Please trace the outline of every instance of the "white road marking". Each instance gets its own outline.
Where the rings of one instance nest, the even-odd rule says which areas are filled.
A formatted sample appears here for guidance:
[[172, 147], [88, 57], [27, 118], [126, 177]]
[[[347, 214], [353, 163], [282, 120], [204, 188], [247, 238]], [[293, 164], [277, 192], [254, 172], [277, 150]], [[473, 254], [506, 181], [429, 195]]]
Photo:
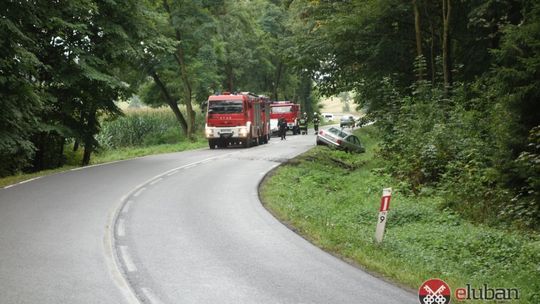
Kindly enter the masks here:
[[163, 181], [163, 178], [159, 178], [155, 180], [150, 183], [150, 185], [153, 185], [161, 181], [162, 179]]
[[176, 170], [171, 172], [165, 175], [170, 176], [171, 176], [179, 172], [180, 171]]
[[[240, 152], [234, 152], [223, 155], [211, 157], [200, 161], [188, 164], [171, 169], [149, 179], [136, 187], [131, 191], [121, 198], [119, 205], [110, 216], [110, 220], [111, 224], [107, 226], [108, 232], [105, 238], [106, 250], [109, 254], [106, 259], [116, 284], [120, 289], [130, 304], [139, 304], [141, 303], [134, 291], [133, 287], [128, 280], [129, 274], [125, 274], [122, 270], [123, 266], [129, 272], [136, 272], [137, 268], [130, 255], [127, 246], [116, 246], [114, 239], [115, 235], [114, 226], [118, 224], [116, 233], [121, 234], [125, 234], [125, 226], [124, 219], [119, 218], [121, 213], [127, 213], [134, 202], [128, 198], [135, 197], [141, 194], [146, 189], [145, 186], [153, 182], [166, 176], [171, 176], [179, 172], [180, 169], [190, 166], [229, 156]], [[161, 302], [150, 289], [144, 288], [142, 291], [147, 299], [153, 304], [161, 304]], [[116, 255], [115, 259], [112, 255]], [[113, 248], [117, 249], [115, 252]]]
[[4, 189], [7, 189], [13, 187], [14, 185], [13, 184], [11, 185], [5, 186]]
[[122, 213], [128, 213], [129, 210], [133, 202], [132, 200], [128, 200], [125, 204], [122, 210]]
[[136, 192], [132, 195], [135, 197], [138, 197], [142, 192], [146, 190], [146, 188], [144, 187], [142, 188], [141, 188]]
[[24, 181], [22, 181], [16, 184], [20, 184], [18, 185], [26, 183], [42, 178], [42, 176], [37, 176], [39, 177], [35, 177]]
[[120, 237], [124, 237], [125, 235], [125, 220], [123, 219], [119, 219], [117, 227], [117, 235]]
[[[106, 233], [104, 238], [105, 260], [110, 271], [111, 277], [116, 285], [124, 296], [127, 301], [126, 304], [142, 304], [135, 294], [133, 290], [130, 286], [125, 276], [121, 270], [121, 263], [120, 258], [118, 254], [114, 249], [115, 248], [114, 241], [114, 230], [115, 212], [110, 212], [108, 217], [111, 224], [106, 226], [107, 233]], [[117, 210], [117, 208], [122, 206], [121, 202], [115, 210]]]
[[150, 302], [152, 304], [163, 304], [163, 302], [155, 295], [151, 289], [142, 287], [141, 290], [145, 296]]
[[124, 265], [125, 265], [128, 272], [133, 272], [137, 271], [137, 269], [130, 255], [129, 256], [128, 247], [126, 246], [119, 246], [121, 256], [123, 261], [124, 261]]

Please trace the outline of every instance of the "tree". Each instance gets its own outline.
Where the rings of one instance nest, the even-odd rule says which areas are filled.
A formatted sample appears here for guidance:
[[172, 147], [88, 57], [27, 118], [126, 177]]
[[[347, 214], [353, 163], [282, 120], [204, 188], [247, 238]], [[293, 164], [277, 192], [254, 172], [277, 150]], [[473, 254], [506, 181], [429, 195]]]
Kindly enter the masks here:
[[29, 160], [34, 156], [35, 146], [30, 140], [30, 135], [40, 127], [37, 117], [44, 107], [44, 100], [37, 78], [39, 68], [42, 64], [35, 54], [37, 48], [36, 43], [36, 38], [31, 31], [33, 25], [39, 22], [38, 11], [31, 5], [10, 1], [3, 4], [4, 8], [0, 14], [0, 99], [2, 110], [0, 114], [0, 177], [15, 173], [29, 165]]

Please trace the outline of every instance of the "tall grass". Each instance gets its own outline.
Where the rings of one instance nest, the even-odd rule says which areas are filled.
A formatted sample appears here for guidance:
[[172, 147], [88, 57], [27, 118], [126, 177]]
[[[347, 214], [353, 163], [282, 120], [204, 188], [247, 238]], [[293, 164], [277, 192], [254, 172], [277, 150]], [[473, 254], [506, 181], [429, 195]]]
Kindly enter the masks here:
[[[127, 110], [124, 115], [113, 120], [105, 119], [102, 123], [102, 127], [101, 131], [96, 137], [102, 149], [106, 150], [110, 150], [127, 147], [142, 147], [166, 144], [175, 144], [185, 140], [185, 136], [183, 135], [179, 124], [174, 115], [169, 109], [162, 108], [160, 109], [147, 109]], [[198, 130], [202, 129], [204, 116], [199, 114], [197, 117], [196, 126]]]

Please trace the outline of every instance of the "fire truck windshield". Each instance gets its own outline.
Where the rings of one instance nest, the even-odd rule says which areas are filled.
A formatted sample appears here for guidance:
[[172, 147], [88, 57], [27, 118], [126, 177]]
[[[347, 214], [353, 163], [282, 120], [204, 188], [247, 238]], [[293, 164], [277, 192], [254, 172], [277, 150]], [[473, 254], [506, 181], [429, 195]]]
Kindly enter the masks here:
[[272, 113], [288, 113], [292, 112], [292, 106], [280, 106], [278, 107], [272, 107], [271, 110]]
[[223, 101], [219, 100], [221, 101], [210, 101], [209, 103], [208, 112], [211, 113], [217, 114], [236, 113], [242, 113], [243, 109], [243, 102], [240, 100], [227, 100]]

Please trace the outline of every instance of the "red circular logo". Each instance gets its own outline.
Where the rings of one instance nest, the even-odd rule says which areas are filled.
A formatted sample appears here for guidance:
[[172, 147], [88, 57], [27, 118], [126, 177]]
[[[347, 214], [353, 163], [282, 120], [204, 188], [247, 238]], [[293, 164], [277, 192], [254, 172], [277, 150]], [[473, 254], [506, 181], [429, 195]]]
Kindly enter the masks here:
[[450, 304], [451, 291], [449, 285], [443, 281], [439, 279], [431, 279], [424, 282], [420, 287], [418, 292], [419, 298], [421, 304]]

